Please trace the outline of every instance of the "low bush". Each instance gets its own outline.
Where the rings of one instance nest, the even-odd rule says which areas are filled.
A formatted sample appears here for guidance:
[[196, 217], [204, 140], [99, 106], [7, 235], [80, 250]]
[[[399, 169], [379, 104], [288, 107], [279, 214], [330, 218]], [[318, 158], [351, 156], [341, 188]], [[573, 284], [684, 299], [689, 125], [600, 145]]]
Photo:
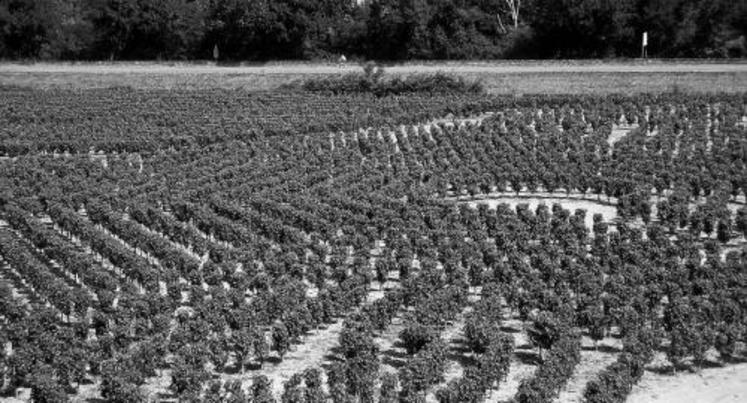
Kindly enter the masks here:
[[640, 331], [627, 339], [622, 353], [616, 361], [602, 371], [596, 378], [588, 383], [584, 391], [584, 401], [588, 403], [620, 403], [626, 400], [634, 385], [639, 381], [643, 374], [645, 364], [653, 358], [653, 352], [657, 341], [651, 332]]
[[443, 375], [447, 358], [447, 345], [443, 340], [438, 339], [431, 342], [419, 352], [402, 367], [399, 371], [399, 377], [402, 387], [402, 398], [405, 402], [421, 394], [431, 385], [438, 383], [443, 379]]
[[579, 338], [573, 335], [563, 335], [552, 347], [543, 363], [537, 370], [533, 377], [525, 380], [520, 384], [518, 392], [514, 398], [514, 402], [521, 403], [530, 403], [551, 402], [557, 395], [561, 389], [572, 375], [576, 366], [580, 360], [580, 342]]
[[285, 86], [285, 89], [338, 94], [371, 93], [378, 97], [385, 96], [421, 93], [442, 94], [477, 94], [484, 93], [484, 87], [480, 81], [470, 81], [461, 77], [439, 72], [434, 74], [414, 74], [401, 77], [384, 78], [384, 69], [367, 63], [363, 72], [317, 78], [313, 78], [295, 82]]

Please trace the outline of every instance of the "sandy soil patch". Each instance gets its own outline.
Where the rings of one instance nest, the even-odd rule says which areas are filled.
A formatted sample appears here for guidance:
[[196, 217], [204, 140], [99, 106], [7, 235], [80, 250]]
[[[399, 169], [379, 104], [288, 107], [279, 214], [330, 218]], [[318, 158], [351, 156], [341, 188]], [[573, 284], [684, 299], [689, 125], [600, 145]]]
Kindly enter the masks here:
[[696, 402], [701, 403], [712, 403], [743, 402], [747, 401], [747, 363], [743, 363], [724, 367], [703, 369], [698, 373], [691, 373], [663, 374], [647, 371], [628, 397], [627, 402], [634, 403]]
[[[620, 125], [614, 124], [610, 135], [607, 140], [609, 146], [613, 147], [615, 143], [621, 140], [627, 136], [631, 131], [636, 129], [640, 126], [636, 125]], [[610, 147], [610, 152], [613, 150]]]
[[463, 201], [475, 209], [480, 204], [486, 204], [489, 208], [494, 209], [500, 204], [504, 203], [509, 205], [511, 209], [515, 209], [518, 204], [528, 204], [531, 211], [535, 211], [540, 204], [544, 204], [551, 208], [553, 204], [558, 203], [565, 209], [569, 210], [572, 214], [578, 209], [586, 210], [585, 223], [588, 228], [592, 228], [594, 214], [601, 214], [605, 222], [612, 223], [617, 217], [617, 207], [599, 201], [584, 199], [547, 197], [527, 196], [507, 196], [495, 197], [487, 196], [478, 200]]

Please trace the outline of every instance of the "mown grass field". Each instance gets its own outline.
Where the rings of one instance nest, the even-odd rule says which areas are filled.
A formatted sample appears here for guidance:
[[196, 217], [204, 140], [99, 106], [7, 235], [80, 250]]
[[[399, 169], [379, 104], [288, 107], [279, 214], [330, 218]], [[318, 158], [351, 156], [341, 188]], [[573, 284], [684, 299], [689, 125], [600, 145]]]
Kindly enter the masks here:
[[[387, 66], [387, 72], [398, 75], [443, 71], [482, 81], [489, 92], [497, 94], [582, 94], [686, 92], [724, 92], [733, 93], [747, 91], [747, 62], [706, 62], [692, 61], [670, 62], [655, 61], [647, 62], [561, 61], [555, 62], [513, 61], [470, 63], [447, 62], [417, 63]], [[290, 63], [215, 66], [211, 64], [166, 63], [0, 64], [0, 85], [39, 88], [102, 88], [120, 86], [142, 89], [243, 89], [253, 91], [272, 90], [284, 84], [312, 76], [342, 74], [361, 70], [355, 63], [339, 64]]]

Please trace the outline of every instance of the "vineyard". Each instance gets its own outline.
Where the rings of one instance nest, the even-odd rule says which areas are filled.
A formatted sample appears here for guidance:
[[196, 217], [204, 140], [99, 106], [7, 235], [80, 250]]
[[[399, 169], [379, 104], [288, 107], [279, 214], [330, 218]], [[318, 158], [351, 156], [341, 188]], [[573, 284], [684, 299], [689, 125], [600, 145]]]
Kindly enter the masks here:
[[140, 402], [144, 401], [293, 403], [350, 402], [625, 402], [641, 383], [658, 376], [675, 378], [718, 368], [737, 368], [744, 377], [747, 358], [747, 105], [746, 95], [526, 96], [415, 93], [382, 96], [285, 90], [271, 93], [218, 90], [40, 90], [2, 88], [0, 104], [0, 400]]

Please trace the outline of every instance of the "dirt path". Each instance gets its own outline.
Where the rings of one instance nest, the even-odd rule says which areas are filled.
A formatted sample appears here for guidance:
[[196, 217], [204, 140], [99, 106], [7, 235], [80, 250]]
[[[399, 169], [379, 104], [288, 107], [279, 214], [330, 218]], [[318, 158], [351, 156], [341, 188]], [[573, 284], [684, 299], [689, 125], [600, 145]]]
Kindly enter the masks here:
[[[12, 297], [18, 300], [22, 305], [28, 305], [31, 303], [30, 298], [36, 296], [30, 295], [31, 291], [24, 286], [23, 280], [20, 276], [0, 254], [0, 283], [8, 287], [12, 293]], [[0, 229], [8, 229], [9, 225], [5, 220], [0, 219]]]
[[524, 326], [522, 322], [516, 318], [512, 318], [503, 322], [502, 330], [507, 331], [514, 337], [514, 344], [515, 348], [511, 361], [508, 374], [505, 380], [500, 383], [497, 388], [489, 390], [486, 395], [486, 403], [500, 403], [510, 401], [516, 393], [522, 380], [526, 379], [532, 376], [537, 367], [537, 350], [530, 345], [530, 342], [524, 330]]
[[82, 288], [94, 301], [98, 300], [97, 294], [86, 284], [80, 278], [80, 276], [72, 272], [50, 257], [20, 231], [7, 225], [7, 229], [16, 235], [17, 239], [24, 245], [29, 252], [31, 252], [38, 261], [49, 268], [51, 273], [64, 282], [71, 288]]
[[459, 315], [441, 334], [441, 338], [448, 343], [448, 359], [444, 373], [444, 380], [440, 383], [431, 387], [426, 396], [426, 402], [431, 403], [438, 403], [435, 393], [440, 389], [446, 386], [450, 380], [456, 379], [462, 376], [464, 372], [464, 367], [463, 362], [470, 359], [472, 354], [465, 349], [464, 340], [463, 329], [465, 321], [465, 316], [473, 309], [467, 306]]
[[27, 306], [31, 304], [30, 298], [35, 297], [31, 295], [31, 291], [27, 289], [23, 283], [21, 278], [14, 269], [12, 269], [8, 262], [0, 255], [0, 285], [6, 286], [11, 292], [12, 297], [19, 303], [25, 306]]
[[192, 231], [199, 236], [208, 241], [227, 248], [233, 250], [239, 249], [229, 242], [223, 241], [217, 239], [212, 235], [207, 234], [200, 229], [192, 222], [186, 222], [179, 220], [169, 211], [162, 209], [161, 208], [160, 212], [169, 217], [173, 219], [178, 221], [186, 226]]
[[[218, 377], [226, 381], [231, 380], [238, 380], [242, 382], [242, 386], [246, 391], [251, 388], [253, 377], [264, 374], [272, 383], [272, 389], [276, 399], [282, 395], [283, 385], [292, 375], [302, 372], [306, 369], [315, 367], [321, 369], [325, 363], [331, 360], [334, 349], [338, 344], [338, 339], [345, 316], [324, 327], [313, 330], [301, 338], [301, 343], [292, 345], [291, 350], [283, 357], [282, 361], [276, 363], [266, 362], [261, 369], [252, 370], [248, 369], [243, 373], [229, 374], [217, 374]], [[168, 389], [171, 382], [170, 370], [159, 371], [159, 376], [147, 379], [146, 384], [143, 388], [148, 396], [153, 399], [160, 395], [166, 396], [170, 394]], [[380, 291], [374, 290], [369, 293], [366, 303], [370, 303], [384, 296]], [[276, 353], [272, 352], [271, 357], [277, 359]], [[322, 377], [326, 385], [326, 377], [323, 372]]]
[[[573, 375], [561, 390], [559, 395], [555, 402], [558, 403], [573, 403], [583, 401], [583, 393], [587, 383], [606, 367], [616, 361], [619, 353], [622, 348], [622, 342], [618, 339], [607, 338], [599, 342], [598, 346], [594, 345], [592, 340], [584, 335], [582, 342], [581, 360], [576, 367]], [[598, 349], [594, 350], [596, 346]]]
[[[301, 343], [292, 346], [292, 350], [287, 353], [278, 364], [266, 363], [261, 370], [247, 371], [243, 374], [229, 375], [222, 375], [222, 379], [241, 380], [243, 387], [247, 389], [251, 387], [253, 376], [264, 375], [271, 381], [274, 394], [278, 398], [282, 393], [284, 384], [293, 374], [300, 373], [309, 368], [317, 368], [322, 369], [322, 365], [333, 359], [334, 349], [338, 346], [339, 336], [345, 318], [344, 317], [325, 327], [315, 329], [301, 339]], [[366, 304], [382, 298], [384, 294], [378, 290], [372, 290], [368, 295]]]
[[331, 351], [338, 345], [338, 338], [344, 318], [342, 318], [324, 328], [316, 329], [312, 331], [302, 339], [302, 344], [293, 345], [292, 350], [287, 353], [279, 364], [266, 363], [261, 370], [247, 371], [243, 374], [221, 376], [225, 379], [240, 379], [245, 389], [250, 389], [253, 376], [264, 375], [271, 381], [274, 394], [278, 398], [282, 393], [283, 385], [291, 376], [308, 368], [316, 367], [321, 369]]
[[388, 326], [386, 330], [377, 336], [374, 341], [379, 347], [381, 364], [380, 369], [380, 373], [384, 373], [388, 372], [396, 374], [400, 367], [405, 364], [407, 357], [406, 351], [399, 343], [399, 334], [404, 328], [405, 323], [404, 318], [406, 314], [401, 310], [393, 319], [392, 323]]
[[147, 226], [142, 224], [135, 220], [131, 218], [129, 214], [125, 213], [123, 219], [132, 223], [144, 231], [150, 234], [158, 237], [167, 242], [174, 247], [178, 249], [186, 254], [190, 257], [196, 260], [201, 262], [206, 259], [196, 253], [191, 249], [173, 240], [165, 234], [158, 231], [154, 230]]
[[105, 257], [96, 251], [92, 249], [90, 245], [84, 242], [79, 238], [73, 234], [65, 230], [55, 223], [47, 216], [50, 223], [49, 225], [52, 230], [56, 231], [58, 235], [64, 239], [68, 240], [77, 251], [77, 252], [89, 254], [94, 260], [100, 264], [102, 268], [122, 281], [127, 281], [133, 284], [138, 289], [140, 293], [145, 293], [145, 288], [137, 281], [127, 276], [122, 269], [114, 265]]

